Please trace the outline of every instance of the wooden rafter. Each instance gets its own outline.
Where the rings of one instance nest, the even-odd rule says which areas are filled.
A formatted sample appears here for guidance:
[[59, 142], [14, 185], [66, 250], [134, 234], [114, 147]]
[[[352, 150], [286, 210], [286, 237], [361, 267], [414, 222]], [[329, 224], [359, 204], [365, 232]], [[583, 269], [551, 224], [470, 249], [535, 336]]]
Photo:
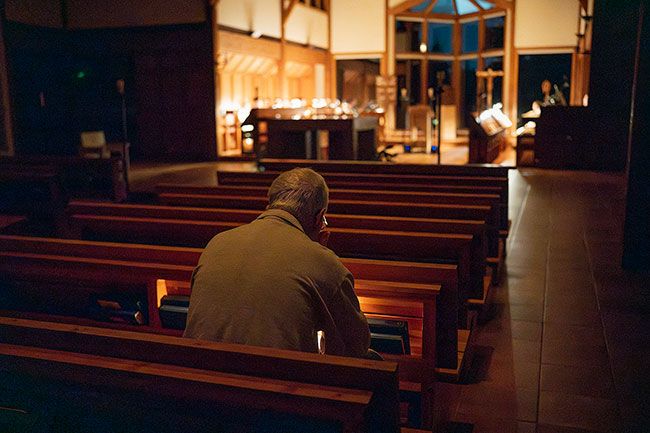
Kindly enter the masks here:
[[504, 0], [484, 0], [496, 6], [504, 9], [508, 9], [512, 8], [512, 4], [510, 1]]
[[407, 0], [393, 7], [388, 10], [388, 14], [397, 14], [406, 11], [412, 7], [422, 3], [423, 0]]
[[282, 12], [282, 25], [284, 25], [288, 19], [295, 6], [298, 2], [298, 0], [290, 0], [290, 2], [286, 8], [283, 7]]
[[430, 4], [425, 11], [425, 15], [429, 15], [435, 6], [438, 1], [439, 0], [432, 0]]

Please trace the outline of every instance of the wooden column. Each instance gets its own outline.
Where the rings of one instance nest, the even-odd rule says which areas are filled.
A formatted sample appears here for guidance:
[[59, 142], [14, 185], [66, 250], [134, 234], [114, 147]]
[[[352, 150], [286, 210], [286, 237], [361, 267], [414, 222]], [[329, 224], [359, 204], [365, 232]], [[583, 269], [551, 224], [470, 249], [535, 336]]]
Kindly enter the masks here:
[[[513, 60], [516, 58], [514, 44], [514, 7], [506, 10], [504, 34], [504, 53], [503, 66], [504, 70], [503, 93], [503, 105], [504, 113], [512, 120], [516, 119], [516, 86], [515, 73], [516, 69]], [[516, 128], [516, 122], [513, 122], [513, 123]]]
[[461, 54], [461, 40], [462, 38], [460, 22], [457, 18], [454, 22], [452, 41], [453, 45], [453, 52], [454, 58], [452, 66], [452, 88], [454, 92], [454, 102], [456, 106], [456, 113], [457, 125], [461, 125], [461, 117], [460, 113], [461, 107], [461, 89], [462, 85], [461, 78], [461, 66], [459, 57]]
[[328, 38], [327, 59], [328, 63], [326, 66], [326, 72], [327, 76], [325, 78], [327, 86], [325, 90], [326, 96], [334, 100], [337, 96], [337, 84], [336, 61], [332, 53], [332, 25], [331, 12], [332, 2], [329, 0], [323, 0], [327, 14], [328, 20]]
[[278, 62], [278, 67], [279, 93], [281, 98], [287, 98], [287, 86], [285, 72], [285, 63], [286, 55], [285, 51], [286, 46], [285, 31], [285, 23], [288, 16], [287, 12], [284, 7], [284, 1], [280, 0], [279, 4], [281, 11], [281, 22], [280, 53], [280, 58]]
[[[424, 54], [420, 51], [418, 51], [422, 54], [421, 67], [421, 73], [420, 102], [422, 104], [427, 104], [428, 70], [428, 57], [425, 50]], [[419, 49], [422, 43], [427, 44], [428, 30], [426, 19], [424, 19], [422, 23], [422, 34], [420, 43], [417, 49]]]
[[209, 0], [208, 3], [209, 11], [208, 18], [210, 21], [212, 33], [213, 66], [214, 84], [214, 96], [215, 136], [215, 141], [217, 148], [215, 150], [215, 154], [218, 159], [219, 153], [219, 149], [222, 143], [220, 143], [219, 124], [219, 119], [218, 112], [221, 102], [220, 80], [221, 80], [219, 69], [219, 55], [220, 51], [219, 44], [219, 39], [218, 6], [219, 0]]

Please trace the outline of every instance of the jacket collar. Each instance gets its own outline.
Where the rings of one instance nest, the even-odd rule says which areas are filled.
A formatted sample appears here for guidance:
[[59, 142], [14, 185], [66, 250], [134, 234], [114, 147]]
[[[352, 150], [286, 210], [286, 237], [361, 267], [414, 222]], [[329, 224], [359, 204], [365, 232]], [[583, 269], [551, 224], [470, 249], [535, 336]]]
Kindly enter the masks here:
[[304, 230], [299, 222], [293, 215], [288, 212], [281, 209], [270, 209], [265, 211], [259, 216], [255, 220], [259, 220], [267, 218], [278, 219], [296, 228], [304, 233]]

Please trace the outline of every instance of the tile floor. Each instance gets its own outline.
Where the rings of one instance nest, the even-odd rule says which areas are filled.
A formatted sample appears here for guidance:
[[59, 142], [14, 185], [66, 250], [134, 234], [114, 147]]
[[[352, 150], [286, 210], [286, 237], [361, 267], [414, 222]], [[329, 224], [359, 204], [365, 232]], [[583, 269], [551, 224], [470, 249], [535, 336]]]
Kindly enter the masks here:
[[511, 172], [511, 203], [510, 216], [513, 221], [507, 261], [507, 275], [493, 294], [495, 317], [477, 328], [476, 347], [493, 349], [484, 380], [475, 384], [457, 385], [454, 420], [474, 423], [476, 433], [507, 432], [570, 433], [593, 432], [650, 431], [647, 408], [649, 374], [641, 369], [650, 367], [650, 333], [647, 326], [648, 310], [640, 301], [639, 289], [645, 280], [629, 276], [619, 268], [624, 200], [624, 181], [621, 175], [530, 170]]

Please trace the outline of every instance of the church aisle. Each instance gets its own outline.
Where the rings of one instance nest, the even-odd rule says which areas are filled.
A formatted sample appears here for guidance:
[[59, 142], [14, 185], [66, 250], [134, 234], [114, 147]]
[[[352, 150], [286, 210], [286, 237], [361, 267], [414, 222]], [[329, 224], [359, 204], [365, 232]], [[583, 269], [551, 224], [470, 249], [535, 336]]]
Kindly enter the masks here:
[[507, 275], [494, 294], [494, 318], [477, 329], [476, 352], [490, 360], [481, 382], [462, 386], [454, 420], [475, 423], [474, 432], [517, 432], [564, 433], [635, 431], [635, 427], [642, 428], [642, 394], [635, 384], [643, 372], [634, 369], [641, 366], [644, 354], [639, 348], [648, 347], [648, 333], [644, 332], [634, 284], [641, 284], [619, 270], [624, 200], [623, 176], [591, 173], [529, 170], [511, 172], [511, 217], [513, 222], [507, 266]]

